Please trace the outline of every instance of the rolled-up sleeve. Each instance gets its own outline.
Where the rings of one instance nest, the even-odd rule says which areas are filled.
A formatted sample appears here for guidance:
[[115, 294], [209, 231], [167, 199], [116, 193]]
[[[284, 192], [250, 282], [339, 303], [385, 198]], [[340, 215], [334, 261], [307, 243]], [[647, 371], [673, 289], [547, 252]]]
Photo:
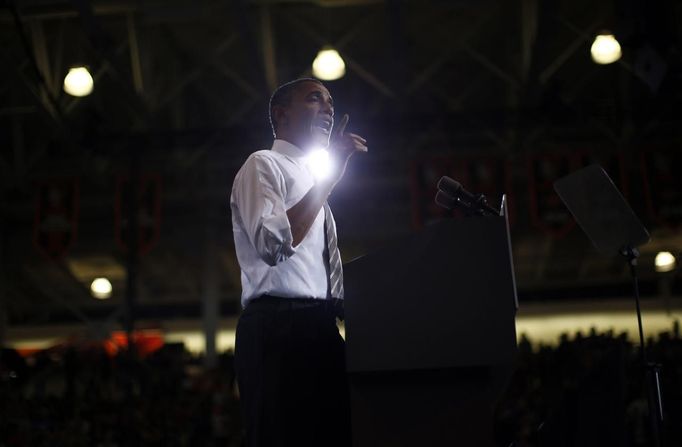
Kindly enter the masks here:
[[246, 162], [235, 179], [231, 196], [231, 206], [233, 214], [238, 213], [241, 228], [264, 262], [272, 266], [287, 259], [295, 253], [291, 228], [286, 212], [285, 200], [286, 194], [286, 184], [280, 170], [272, 160], [265, 156], [259, 155], [253, 155]]

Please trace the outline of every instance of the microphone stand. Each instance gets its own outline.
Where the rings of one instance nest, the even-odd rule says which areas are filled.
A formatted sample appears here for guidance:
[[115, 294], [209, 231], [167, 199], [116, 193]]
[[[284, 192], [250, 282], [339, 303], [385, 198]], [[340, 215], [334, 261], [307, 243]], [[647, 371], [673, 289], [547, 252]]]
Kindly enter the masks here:
[[439, 205], [450, 210], [457, 206], [475, 214], [482, 216], [501, 215], [497, 210], [488, 205], [486, 198], [483, 194], [474, 194], [464, 189], [460, 183], [448, 177], [442, 176], [437, 185], [438, 191], [435, 198], [435, 202]]
[[625, 258], [628, 263], [633, 283], [640, 343], [641, 362], [645, 373], [646, 388], [647, 392], [651, 434], [653, 447], [661, 447], [661, 427], [663, 420], [663, 413], [661, 392], [660, 385], [660, 375], [661, 365], [648, 361], [646, 351], [641, 316], [640, 298], [637, 274], [636, 273], [637, 259], [639, 255], [638, 249], [628, 246], [621, 249], [620, 254]]

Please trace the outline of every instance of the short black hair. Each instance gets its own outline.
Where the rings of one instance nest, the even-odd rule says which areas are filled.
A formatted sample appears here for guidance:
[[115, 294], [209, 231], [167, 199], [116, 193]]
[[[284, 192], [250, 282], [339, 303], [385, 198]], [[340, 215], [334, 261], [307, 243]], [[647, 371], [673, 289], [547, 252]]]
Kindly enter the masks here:
[[314, 82], [324, 86], [324, 84], [319, 80], [315, 78], [299, 78], [280, 85], [275, 91], [274, 91], [270, 98], [269, 105], [269, 119], [273, 132], [273, 136], [276, 136], [277, 124], [273, 116], [273, 106], [288, 106], [291, 102], [293, 93], [300, 84], [304, 82]]

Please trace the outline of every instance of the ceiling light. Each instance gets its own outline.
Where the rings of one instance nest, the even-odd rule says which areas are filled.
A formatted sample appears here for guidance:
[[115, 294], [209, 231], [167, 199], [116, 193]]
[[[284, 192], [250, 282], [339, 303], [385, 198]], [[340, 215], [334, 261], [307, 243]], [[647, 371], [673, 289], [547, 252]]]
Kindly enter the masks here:
[[112, 291], [112, 285], [110, 281], [106, 278], [96, 278], [91, 284], [91, 292], [93, 296], [98, 299], [107, 299], [111, 297]]
[[65, 77], [63, 87], [65, 92], [70, 95], [78, 97], [88, 96], [93, 90], [94, 80], [86, 67], [80, 66], [82, 67], [77, 67], [71, 68]]
[[657, 272], [668, 272], [674, 269], [676, 264], [676, 260], [672, 253], [666, 251], [662, 251], [657, 254], [655, 260], [655, 268]]
[[313, 75], [319, 79], [324, 80], [335, 80], [345, 76], [345, 63], [337, 51], [330, 47], [324, 47], [319, 52], [313, 63]]
[[598, 64], [610, 64], [620, 59], [622, 55], [621, 46], [613, 34], [603, 33], [596, 36], [591, 48], [591, 55], [594, 62]]

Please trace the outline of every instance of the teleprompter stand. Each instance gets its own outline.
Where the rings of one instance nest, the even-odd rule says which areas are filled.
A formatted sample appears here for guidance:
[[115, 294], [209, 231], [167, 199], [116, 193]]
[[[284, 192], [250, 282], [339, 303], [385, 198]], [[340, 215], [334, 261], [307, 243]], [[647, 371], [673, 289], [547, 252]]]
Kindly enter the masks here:
[[489, 216], [441, 221], [412, 236], [396, 241], [384, 249], [351, 262], [345, 266], [345, 317], [347, 360], [351, 393], [353, 443], [354, 447], [441, 446], [493, 446], [493, 407], [511, 375], [516, 348], [515, 315], [517, 304], [508, 228], [506, 217]]
[[599, 165], [592, 165], [573, 173], [555, 182], [555, 190], [599, 252], [610, 255], [618, 254], [624, 258], [628, 264], [632, 277], [641, 351], [641, 361], [646, 374], [648, 401], [651, 428], [652, 444], [657, 447], [661, 445], [661, 427], [663, 419], [662, 403], [660, 389], [660, 366], [647, 360], [641, 317], [639, 290], [636, 268], [638, 255], [637, 247], [649, 241], [649, 234], [606, 173]]

